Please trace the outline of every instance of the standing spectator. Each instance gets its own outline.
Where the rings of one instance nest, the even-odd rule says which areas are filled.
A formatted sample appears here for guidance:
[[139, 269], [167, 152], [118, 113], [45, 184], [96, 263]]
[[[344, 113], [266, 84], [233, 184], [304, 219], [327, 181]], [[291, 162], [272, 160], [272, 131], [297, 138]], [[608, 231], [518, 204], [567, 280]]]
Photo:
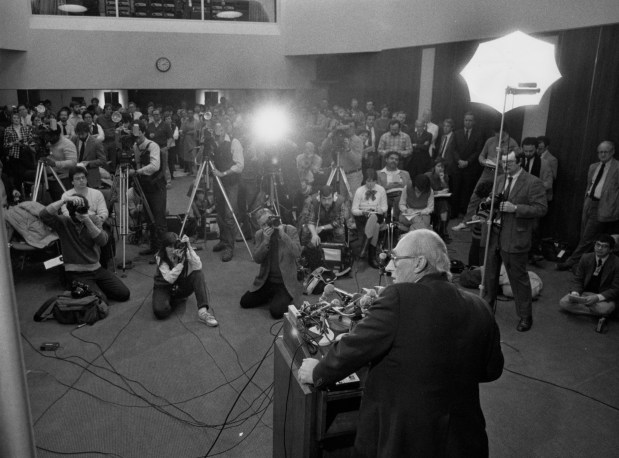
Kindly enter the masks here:
[[[214, 164], [213, 175], [219, 178], [223, 187], [222, 191], [219, 186], [215, 186], [215, 199], [218, 225], [220, 232], [220, 240], [213, 248], [213, 252], [222, 252], [221, 260], [228, 263], [233, 257], [236, 229], [236, 225], [233, 213], [238, 214], [238, 197], [240, 177], [244, 167], [243, 147], [238, 139], [231, 139], [225, 131], [221, 122], [216, 122], [214, 129]], [[227, 195], [231, 208], [227, 205], [223, 195], [224, 191]]]
[[[435, 151], [436, 145], [437, 140], [439, 136], [439, 126], [431, 121], [432, 115], [432, 111], [429, 109], [425, 109], [422, 114], [422, 120], [425, 124], [425, 130], [432, 135], [432, 139], [429, 151], [432, 158], [436, 155]], [[453, 120], [451, 126], [453, 132]]]
[[116, 124], [112, 119], [112, 105], [107, 102], [104, 106], [104, 110], [103, 114], [97, 117], [97, 122], [102, 130], [103, 130], [104, 136], [103, 144], [106, 155], [110, 165], [110, 171], [113, 172], [116, 170], [117, 162], [117, 156], [115, 140]]
[[563, 263], [557, 264], [557, 270], [567, 270], [577, 263], [583, 254], [590, 251], [597, 236], [604, 233], [612, 233], [619, 220], [619, 162], [614, 158], [615, 150], [614, 142], [604, 141], [599, 144], [597, 149], [599, 161], [589, 166], [587, 184], [581, 222], [580, 239], [577, 247], [568, 259]]
[[412, 153], [409, 159], [405, 164], [404, 168], [408, 171], [411, 177], [416, 177], [417, 175], [424, 174], [432, 168], [432, 161], [430, 153], [430, 149], [432, 142], [432, 135], [425, 130], [425, 124], [422, 119], [415, 121], [415, 131], [411, 134]]
[[[105, 135], [102, 127], [93, 121], [93, 115], [87, 110], [83, 115], [84, 122], [86, 122], [89, 127], [89, 134], [98, 139], [102, 142], [105, 140]], [[104, 146], [104, 152], [107, 161], [107, 154]]]
[[394, 152], [398, 153], [401, 161], [407, 160], [411, 154], [413, 148], [410, 135], [400, 131], [400, 122], [397, 120], [391, 120], [389, 123], [389, 131], [382, 135], [379, 142], [378, 151], [381, 157], [385, 158], [388, 153]]
[[168, 141], [168, 167], [170, 175], [170, 179], [173, 180], [175, 179], [174, 174], [176, 170], [177, 156], [177, 150], [178, 152], [177, 143], [179, 140], [179, 130], [177, 125], [173, 123], [172, 116], [171, 114], [166, 114], [164, 117], [164, 121], [169, 127], [172, 132], [172, 139]]
[[146, 200], [151, 210], [154, 220], [150, 222], [150, 248], [139, 251], [139, 254], [144, 256], [153, 255], [160, 249], [163, 235], [166, 231], [166, 222], [165, 218], [166, 212], [167, 198], [165, 176], [162, 170], [161, 163], [161, 158], [159, 146], [154, 142], [146, 138], [147, 126], [146, 122], [142, 120], [134, 122], [133, 126], [138, 126], [139, 134], [134, 149], [135, 156], [137, 165], [136, 169], [131, 168], [129, 172], [131, 176], [136, 176], [142, 188]]
[[64, 107], [58, 111], [57, 116], [58, 122], [58, 126], [60, 129], [63, 136], [69, 139], [73, 137], [74, 133], [74, 129], [72, 125], [67, 121], [69, 120], [70, 108]]
[[20, 115], [14, 112], [11, 116], [11, 124], [5, 129], [3, 143], [4, 148], [7, 152], [6, 161], [6, 171], [12, 181], [9, 189], [22, 193], [22, 184], [27, 170], [36, 170], [36, 165], [35, 158], [28, 146], [33, 140], [31, 127], [22, 125]]
[[18, 113], [20, 117], [20, 122], [22, 126], [27, 126], [32, 127], [32, 122], [31, 115], [28, 110], [28, 109], [25, 104], [20, 104], [18, 107]]
[[385, 154], [385, 167], [378, 172], [378, 183], [386, 190], [388, 205], [388, 212], [392, 214], [392, 221], [396, 222], [399, 218], [399, 203], [402, 192], [404, 188], [412, 184], [411, 178], [407, 171], [398, 169], [398, 164], [400, 161], [400, 155], [396, 151], [392, 151]]
[[520, 332], [528, 331], [532, 326], [532, 296], [530, 280], [526, 269], [527, 265], [528, 253], [531, 247], [532, 231], [536, 219], [545, 215], [547, 208], [545, 190], [542, 181], [522, 169], [515, 153], [511, 152], [501, 161], [506, 173], [499, 176], [496, 188], [503, 193], [503, 200], [500, 204], [500, 225], [491, 227], [490, 244], [488, 248], [488, 258], [485, 267], [484, 298], [494, 310], [499, 284], [499, 274], [502, 261], [505, 265], [506, 270], [514, 295], [517, 315], [520, 319], [516, 329]]
[[102, 185], [99, 168], [106, 166], [106, 159], [102, 142], [90, 134], [89, 126], [87, 122], [81, 121], [76, 125], [76, 135], [73, 140], [77, 151], [77, 163], [82, 165], [88, 172], [88, 185], [90, 188], [99, 189]]
[[381, 134], [389, 130], [391, 120], [390, 115], [389, 108], [386, 104], [381, 107], [380, 116], [375, 121], [375, 125], [378, 130], [380, 136]]
[[[484, 169], [477, 183], [487, 181], [493, 183], [494, 181], [495, 170], [498, 165], [499, 155], [504, 155], [518, 148], [518, 144], [509, 134], [506, 127], [503, 131], [501, 140], [499, 142], [500, 126], [496, 125], [494, 129], [495, 135], [487, 140], [478, 158], [479, 162]], [[451, 229], [456, 231], [462, 230], [467, 228], [465, 222], [470, 220], [477, 210], [480, 200], [473, 192], [468, 204], [466, 213], [461, 223]], [[503, 173], [500, 167], [497, 171], [497, 177]]]
[[170, 124], [163, 122], [160, 108], [157, 108], [152, 111], [153, 117], [153, 122], [149, 123], [147, 127], [147, 137], [151, 140], [157, 143], [160, 149], [161, 159], [161, 167], [165, 174], [167, 186], [171, 181], [171, 172], [173, 171], [168, 169], [168, 152], [169, 146], [173, 141], [173, 132]]
[[71, 127], [74, 132], [77, 125], [77, 123], [83, 121], [81, 113], [81, 103], [76, 101], [72, 101], [69, 106], [71, 111], [68, 119], [67, 124], [71, 126]]
[[446, 172], [444, 159], [440, 158], [436, 159], [434, 167], [432, 171], [425, 173], [430, 179], [431, 188], [434, 194], [434, 216], [439, 220], [435, 222], [437, 232], [446, 243], [451, 242], [447, 229], [447, 223], [449, 219], [450, 211], [449, 201], [447, 197], [441, 197], [441, 194], [449, 193], [449, 182], [450, 184], [449, 174]]
[[[195, 157], [196, 159], [196, 147], [198, 146], [199, 126], [199, 122], [195, 119], [193, 110], [188, 108], [186, 118], [184, 118], [181, 125], [182, 153], [185, 166], [185, 171], [192, 176], [195, 176], [196, 172]], [[153, 110], [153, 117], [155, 112]]]
[[[45, 164], [53, 169], [66, 190], [71, 186], [71, 181], [68, 173], [71, 168], [76, 166], [77, 162], [77, 150], [74, 143], [62, 135], [60, 126], [54, 131], [48, 131], [44, 133], [44, 140], [51, 153], [42, 160]], [[48, 174], [49, 192], [53, 200], [60, 199], [64, 191], [54, 176]]]
[[452, 209], [455, 216], [464, 216], [467, 210], [467, 206], [475, 188], [481, 169], [478, 159], [483, 147], [483, 139], [481, 131], [475, 127], [475, 118], [473, 112], [467, 112], [464, 116], [464, 128], [455, 132], [457, 169], [451, 175], [452, 181], [451, 185], [452, 191]]

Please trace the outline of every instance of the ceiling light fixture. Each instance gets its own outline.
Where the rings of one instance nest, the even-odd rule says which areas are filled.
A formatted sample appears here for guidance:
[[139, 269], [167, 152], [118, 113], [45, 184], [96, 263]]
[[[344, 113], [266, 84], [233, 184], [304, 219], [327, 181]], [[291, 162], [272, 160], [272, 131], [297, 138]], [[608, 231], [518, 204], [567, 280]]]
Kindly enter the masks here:
[[222, 19], [236, 19], [242, 16], [243, 14], [242, 12], [236, 11], [221, 11], [223, 12], [218, 12], [216, 15], [217, 18]]
[[82, 13], [87, 11], [87, 8], [82, 5], [70, 4], [66, 4], [64, 5], [60, 5], [59, 4], [58, 9], [64, 12], [71, 13]]

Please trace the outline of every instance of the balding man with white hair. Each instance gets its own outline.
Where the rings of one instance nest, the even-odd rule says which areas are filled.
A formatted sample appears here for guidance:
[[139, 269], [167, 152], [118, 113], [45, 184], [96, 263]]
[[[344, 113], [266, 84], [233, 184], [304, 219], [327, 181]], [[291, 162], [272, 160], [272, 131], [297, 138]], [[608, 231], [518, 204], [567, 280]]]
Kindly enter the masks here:
[[569, 258], [563, 263], [557, 264], [557, 270], [569, 270], [579, 261], [583, 254], [591, 252], [596, 238], [602, 233], [615, 233], [619, 225], [619, 161], [614, 157], [615, 151], [615, 144], [610, 141], [604, 141], [599, 144], [597, 151], [599, 161], [590, 165], [587, 177], [587, 183], [581, 221], [580, 238], [578, 245]]
[[370, 365], [364, 388], [352, 457], [447, 456], [488, 457], [488, 445], [484, 416], [480, 405], [478, 383], [494, 381], [501, 376], [504, 361], [500, 346], [500, 335], [490, 307], [477, 296], [459, 289], [449, 281], [450, 263], [444, 243], [434, 231], [421, 229], [405, 235], [394, 249], [388, 266], [395, 284], [386, 288], [353, 330], [336, 343], [322, 360], [305, 359], [299, 371], [299, 381], [314, 384], [316, 388], [323, 389], [366, 365]]

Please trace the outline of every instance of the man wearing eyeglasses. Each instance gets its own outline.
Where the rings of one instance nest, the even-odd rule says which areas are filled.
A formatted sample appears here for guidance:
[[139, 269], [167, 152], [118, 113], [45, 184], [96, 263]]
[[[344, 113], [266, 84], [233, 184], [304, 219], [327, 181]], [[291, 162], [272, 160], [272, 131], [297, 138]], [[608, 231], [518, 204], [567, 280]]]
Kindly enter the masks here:
[[433, 231], [421, 229], [405, 235], [395, 247], [388, 266], [395, 284], [386, 288], [351, 332], [336, 342], [322, 360], [305, 359], [299, 371], [299, 380], [322, 390], [370, 363], [359, 414], [353, 457], [451, 456], [488, 457], [488, 445], [484, 416], [480, 405], [478, 384], [499, 379], [504, 361], [500, 346], [500, 334], [491, 310], [483, 300], [473, 294], [461, 290], [449, 281], [450, 262], [444, 242]]
[[614, 158], [615, 148], [614, 143], [610, 141], [604, 141], [599, 144], [597, 151], [599, 161], [589, 167], [585, 199], [582, 212], [580, 238], [578, 245], [569, 258], [563, 263], [557, 264], [556, 270], [569, 270], [577, 263], [583, 254], [591, 251], [596, 237], [603, 233], [613, 233], [619, 222], [619, 162]]
[[502, 194], [502, 201], [499, 206], [499, 223], [492, 226], [485, 269], [484, 298], [495, 310], [497, 293], [499, 286], [499, 276], [501, 263], [505, 264], [506, 271], [513, 291], [517, 314], [520, 319], [516, 329], [520, 332], [528, 331], [532, 326], [532, 291], [527, 269], [528, 254], [532, 244], [532, 233], [536, 219], [545, 216], [547, 209], [546, 192], [542, 181], [522, 169], [514, 151], [502, 157], [501, 164], [505, 172], [498, 178], [495, 190], [497, 194]]
[[599, 317], [597, 332], [605, 332], [607, 320], [615, 309], [616, 301], [619, 296], [619, 259], [612, 252], [616, 242], [613, 237], [604, 233], [596, 238], [594, 246], [594, 253], [588, 253], [582, 256], [577, 266], [575, 274], [571, 282], [571, 292], [563, 297], [560, 301], [560, 307], [563, 312], [585, 315], [591, 315]]

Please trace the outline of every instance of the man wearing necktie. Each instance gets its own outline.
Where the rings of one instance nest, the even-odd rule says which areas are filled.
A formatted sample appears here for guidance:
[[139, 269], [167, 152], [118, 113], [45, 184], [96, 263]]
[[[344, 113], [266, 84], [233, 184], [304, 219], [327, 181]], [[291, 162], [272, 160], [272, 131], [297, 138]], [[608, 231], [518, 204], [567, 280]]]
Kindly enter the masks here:
[[614, 143], [610, 141], [604, 141], [599, 144], [597, 150], [599, 161], [589, 167], [585, 198], [582, 214], [580, 237], [578, 245], [570, 257], [564, 262], [556, 265], [557, 270], [569, 270], [577, 263], [584, 253], [590, 252], [597, 236], [603, 233], [613, 233], [619, 222], [619, 162], [614, 158], [615, 148]]
[[77, 123], [75, 130], [76, 135], [73, 140], [77, 150], [78, 154], [77, 162], [88, 170], [87, 180], [89, 188], [100, 189], [102, 184], [99, 168], [106, 166], [106, 158], [103, 145], [101, 141], [90, 134], [90, 127], [87, 122], [81, 121]]
[[58, 117], [58, 126], [60, 127], [61, 133], [65, 138], [71, 139], [74, 133], [73, 127], [68, 123], [69, 113], [69, 108], [64, 107], [59, 110], [57, 117]]
[[517, 314], [520, 319], [516, 329], [520, 332], [528, 331], [532, 326], [532, 297], [530, 280], [526, 268], [535, 220], [544, 216], [547, 210], [546, 194], [542, 181], [523, 170], [513, 151], [502, 157], [501, 164], [505, 172], [497, 178], [496, 193], [503, 193], [503, 200], [499, 205], [500, 225], [494, 225], [491, 229], [487, 260], [485, 265], [484, 298], [494, 310], [496, 306], [496, 298], [499, 285], [499, 277], [501, 262], [505, 264], [506, 271], [513, 291]]
[[575, 274], [570, 283], [571, 292], [563, 297], [559, 304], [562, 311], [570, 313], [595, 316], [600, 317], [597, 332], [605, 332], [607, 318], [615, 310], [616, 302], [619, 297], [619, 258], [612, 253], [615, 243], [614, 237], [606, 234], [597, 236], [594, 246], [594, 253], [588, 253], [582, 256], [577, 266]]
[[464, 128], [455, 132], [455, 151], [454, 157], [457, 166], [455, 172], [450, 175], [452, 196], [453, 196], [452, 209], [454, 216], [466, 213], [468, 204], [482, 170], [482, 168], [477, 159], [484, 145], [481, 131], [475, 127], [475, 116], [471, 111], [464, 114]]

